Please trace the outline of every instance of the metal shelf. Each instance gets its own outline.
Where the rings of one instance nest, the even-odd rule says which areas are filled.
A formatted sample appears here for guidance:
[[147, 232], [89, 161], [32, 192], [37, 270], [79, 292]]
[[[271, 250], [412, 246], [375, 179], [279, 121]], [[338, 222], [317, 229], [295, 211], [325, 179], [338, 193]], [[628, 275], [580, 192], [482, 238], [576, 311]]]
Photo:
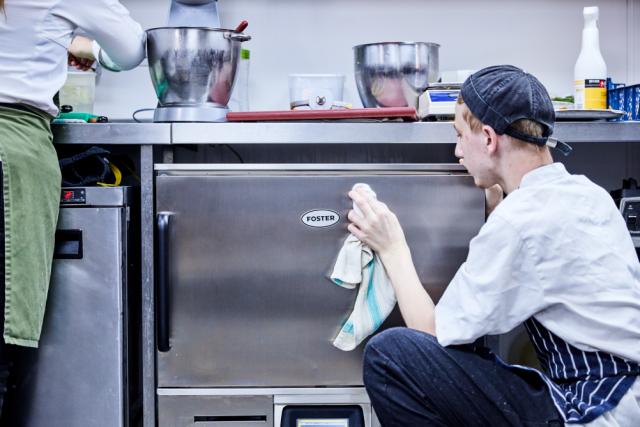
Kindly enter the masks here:
[[[58, 144], [136, 145], [161, 144], [451, 144], [455, 143], [455, 136], [451, 122], [426, 122], [420, 123], [382, 122], [314, 122], [294, 123], [290, 122], [230, 123], [185, 123], [163, 124], [125, 122], [127, 123], [53, 125], [54, 142]], [[557, 122], [554, 137], [569, 143], [640, 143], [640, 122]]]

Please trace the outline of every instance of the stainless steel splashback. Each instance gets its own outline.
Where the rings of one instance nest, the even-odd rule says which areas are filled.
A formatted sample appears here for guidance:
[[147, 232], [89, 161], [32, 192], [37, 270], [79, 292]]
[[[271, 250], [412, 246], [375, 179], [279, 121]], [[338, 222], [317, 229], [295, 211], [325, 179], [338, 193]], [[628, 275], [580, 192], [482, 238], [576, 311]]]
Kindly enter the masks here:
[[[348, 233], [346, 216], [352, 204], [346, 193], [357, 182], [367, 182], [398, 216], [404, 228], [421, 281], [434, 299], [438, 299], [466, 256], [469, 242], [484, 222], [484, 195], [458, 165], [156, 165], [157, 213], [170, 218], [164, 236], [167, 246], [158, 255], [158, 268], [167, 272], [166, 289], [167, 317], [156, 322], [167, 327], [169, 350], [157, 352], [158, 387], [283, 387], [362, 386], [361, 367], [362, 345], [352, 352], [341, 352], [330, 343], [352, 309], [357, 292], [335, 286], [327, 278], [336, 256]], [[334, 211], [340, 218], [334, 225], [311, 227], [302, 221], [303, 214], [314, 210]], [[396, 309], [382, 328], [403, 324]]]

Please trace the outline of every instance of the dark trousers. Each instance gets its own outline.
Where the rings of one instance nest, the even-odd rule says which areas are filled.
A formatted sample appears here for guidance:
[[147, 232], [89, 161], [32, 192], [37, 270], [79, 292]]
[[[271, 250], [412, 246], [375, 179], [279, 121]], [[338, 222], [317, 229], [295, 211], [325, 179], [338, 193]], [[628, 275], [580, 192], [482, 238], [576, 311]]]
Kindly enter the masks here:
[[2, 407], [4, 399], [7, 389], [8, 380], [11, 366], [12, 367], [11, 346], [4, 344], [4, 340], [0, 339], [0, 418], [2, 413]]
[[486, 348], [474, 345], [442, 347], [432, 335], [406, 328], [392, 328], [372, 337], [365, 349], [364, 360], [364, 382], [376, 413], [383, 427], [419, 427], [423, 426], [480, 427], [518, 426], [535, 427], [564, 425], [541, 378], [535, 373], [516, 372], [502, 363]]

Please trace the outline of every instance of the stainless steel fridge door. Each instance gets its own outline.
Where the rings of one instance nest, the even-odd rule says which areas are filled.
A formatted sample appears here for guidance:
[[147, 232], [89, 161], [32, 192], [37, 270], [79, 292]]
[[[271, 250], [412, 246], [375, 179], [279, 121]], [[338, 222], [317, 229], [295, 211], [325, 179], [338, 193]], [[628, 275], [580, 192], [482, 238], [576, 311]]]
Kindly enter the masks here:
[[[238, 387], [357, 386], [362, 384], [361, 369], [362, 345], [352, 352], [343, 352], [332, 346], [332, 340], [351, 311], [357, 292], [336, 286], [327, 279], [336, 256], [348, 233], [346, 216], [352, 205], [346, 194], [355, 183], [367, 182], [397, 215], [404, 228], [422, 283], [436, 301], [466, 256], [470, 240], [484, 222], [484, 193], [473, 186], [472, 178], [457, 171], [454, 175], [441, 168], [413, 170], [382, 170], [344, 167], [331, 171], [294, 170], [292, 165], [270, 170], [249, 165], [238, 171], [215, 170], [216, 165], [187, 165], [161, 165], [157, 178], [157, 211], [163, 224], [159, 243], [163, 248], [158, 260], [158, 269], [168, 277], [158, 294], [166, 290], [166, 316], [157, 320], [160, 328], [167, 327], [168, 347], [157, 353], [158, 387]], [[310, 211], [330, 211], [340, 216], [335, 224], [322, 227], [308, 226], [301, 218]], [[396, 310], [382, 328], [403, 324]]]
[[31, 373], [25, 378], [24, 403], [19, 415], [21, 426], [60, 426], [73, 427], [126, 426], [126, 400], [125, 365], [123, 272], [125, 261], [123, 243], [126, 223], [125, 208], [68, 207], [61, 209], [58, 224], [58, 233], [67, 234], [66, 238], [57, 238], [57, 254], [53, 264], [52, 276], [40, 346], [35, 355]]

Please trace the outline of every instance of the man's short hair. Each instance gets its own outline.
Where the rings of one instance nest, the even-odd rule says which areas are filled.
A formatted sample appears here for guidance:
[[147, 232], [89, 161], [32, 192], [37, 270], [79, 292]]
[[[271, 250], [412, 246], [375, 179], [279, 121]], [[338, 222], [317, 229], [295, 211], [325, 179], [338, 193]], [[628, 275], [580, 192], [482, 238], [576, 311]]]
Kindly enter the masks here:
[[[520, 133], [537, 137], [542, 137], [544, 133], [544, 128], [540, 123], [527, 119], [519, 119], [512, 123], [511, 126]], [[469, 108], [465, 108], [462, 115], [463, 119], [469, 126], [473, 132], [479, 132], [483, 124], [471, 111]], [[457, 104], [465, 105], [462, 95], [460, 93], [457, 99]]]

